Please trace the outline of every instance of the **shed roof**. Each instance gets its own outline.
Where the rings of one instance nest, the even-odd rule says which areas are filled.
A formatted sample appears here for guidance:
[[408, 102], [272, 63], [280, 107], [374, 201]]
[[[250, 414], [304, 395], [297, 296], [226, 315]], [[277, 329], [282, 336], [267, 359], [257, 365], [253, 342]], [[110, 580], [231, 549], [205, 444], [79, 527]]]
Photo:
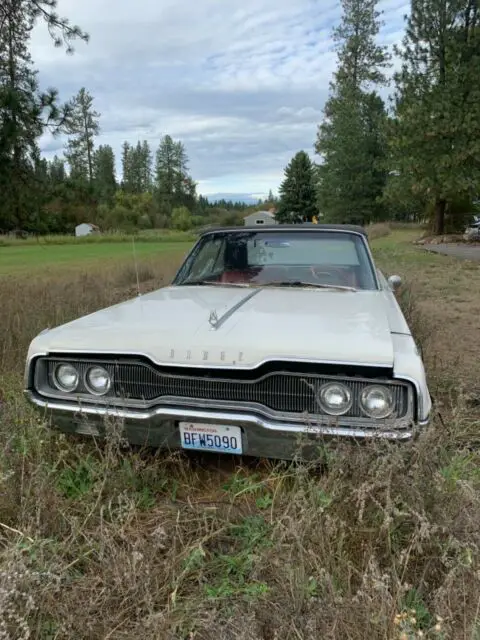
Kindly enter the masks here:
[[84, 222], [77, 224], [76, 227], [77, 228], [83, 225], [87, 225], [96, 230], [99, 230], [99, 227], [96, 225], [92, 223], [87, 222]]

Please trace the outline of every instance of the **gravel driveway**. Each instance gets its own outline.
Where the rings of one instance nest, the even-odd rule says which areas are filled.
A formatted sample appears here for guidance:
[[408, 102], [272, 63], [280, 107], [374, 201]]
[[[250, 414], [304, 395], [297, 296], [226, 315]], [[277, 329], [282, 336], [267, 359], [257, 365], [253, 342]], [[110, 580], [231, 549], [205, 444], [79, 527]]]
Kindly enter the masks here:
[[480, 245], [476, 245], [470, 246], [458, 244], [441, 244], [437, 245], [423, 245], [426, 250], [462, 259], [474, 261], [480, 261]]

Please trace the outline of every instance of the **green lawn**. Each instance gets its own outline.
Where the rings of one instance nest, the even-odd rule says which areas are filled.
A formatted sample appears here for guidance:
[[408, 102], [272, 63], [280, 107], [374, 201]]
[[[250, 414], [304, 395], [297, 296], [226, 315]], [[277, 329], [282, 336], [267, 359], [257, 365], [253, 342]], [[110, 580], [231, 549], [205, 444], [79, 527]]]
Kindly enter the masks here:
[[[0, 247], [0, 275], [23, 273], [31, 271], [33, 275], [37, 269], [61, 266], [76, 266], [80, 264], [98, 262], [108, 260], [133, 260], [134, 250], [132, 243], [95, 243], [89, 244], [17, 246]], [[162, 242], [141, 242], [135, 243], [135, 251], [137, 258], [154, 258], [160, 254], [171, 252], [187, 252], [191, 246], [191, 242], [164, 241]]]

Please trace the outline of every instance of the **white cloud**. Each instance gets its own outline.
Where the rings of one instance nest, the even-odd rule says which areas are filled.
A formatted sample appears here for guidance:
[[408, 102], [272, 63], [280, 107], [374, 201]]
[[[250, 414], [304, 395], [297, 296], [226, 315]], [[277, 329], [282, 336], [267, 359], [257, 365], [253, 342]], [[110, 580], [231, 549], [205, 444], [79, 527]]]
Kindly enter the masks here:
[[[33, 33], [32, 52], [43, 84], [58, 87], [62, 97], [68, 98], [84, 85], [95, 97], [95, 108], [102, 113], [100, 144], [111, 144], [119, 158], [122, 141], [147, 139], [155, 149], [161, 135], [168, 133], [184, 142], [189, 154], [192, 173], [205, 193], [234, 191], [262, 193], [278, 187], [285, 166], [296, 151], [304, 149], [311, 154], [335, 62], [330, 30], [340, 15], [340, 3], [336, 0], [195, 0], [139, 0], [134, 4], [122, 0], [61, 0], [59, 12], [91, 34], [89, 45], [78, 42], [74, 57], [66, 56], [54, 48], [44, 27], [39, 25]], [[403, 16], [408, 10], [408, 0], [382, 0], [379, 7], [384, 10], [381, 40], [390, 45], [402, 38]], [[61, 152], [63, 141], [45, 136], [42, 141], [46, 156]]]

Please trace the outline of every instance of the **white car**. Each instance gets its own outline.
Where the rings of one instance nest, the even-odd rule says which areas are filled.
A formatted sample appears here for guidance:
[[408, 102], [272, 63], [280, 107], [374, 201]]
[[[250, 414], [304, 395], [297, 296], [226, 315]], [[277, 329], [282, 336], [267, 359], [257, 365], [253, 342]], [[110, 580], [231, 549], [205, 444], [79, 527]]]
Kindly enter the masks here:
[[465, 231], [465, 235], [467, 239], [471, 239], [472, 240], [476, 239], [480, 239], [480, 216], [475, 216], [472, 221], [467, 227]]
[[393, 276], [387, 280], [375, 266], [364, 229], [355, 226], [302, 224], [217, 229], [203, 232], [169, 286], [43, 332], [32, 341], [28, 352], [25, 381], [27, 397], [50, 417], [52, 424], [64, 431], [103, 437], [107, 424], [117, 423], [130, 443], [287, 459], [299, 453], [299, 435], [304, 453], [318, 449], [319, 439], [329, 436], [359, 439], [409, 440], [428, 424], [432, 405], [421, 356], [394, 295], [401, 278]]

